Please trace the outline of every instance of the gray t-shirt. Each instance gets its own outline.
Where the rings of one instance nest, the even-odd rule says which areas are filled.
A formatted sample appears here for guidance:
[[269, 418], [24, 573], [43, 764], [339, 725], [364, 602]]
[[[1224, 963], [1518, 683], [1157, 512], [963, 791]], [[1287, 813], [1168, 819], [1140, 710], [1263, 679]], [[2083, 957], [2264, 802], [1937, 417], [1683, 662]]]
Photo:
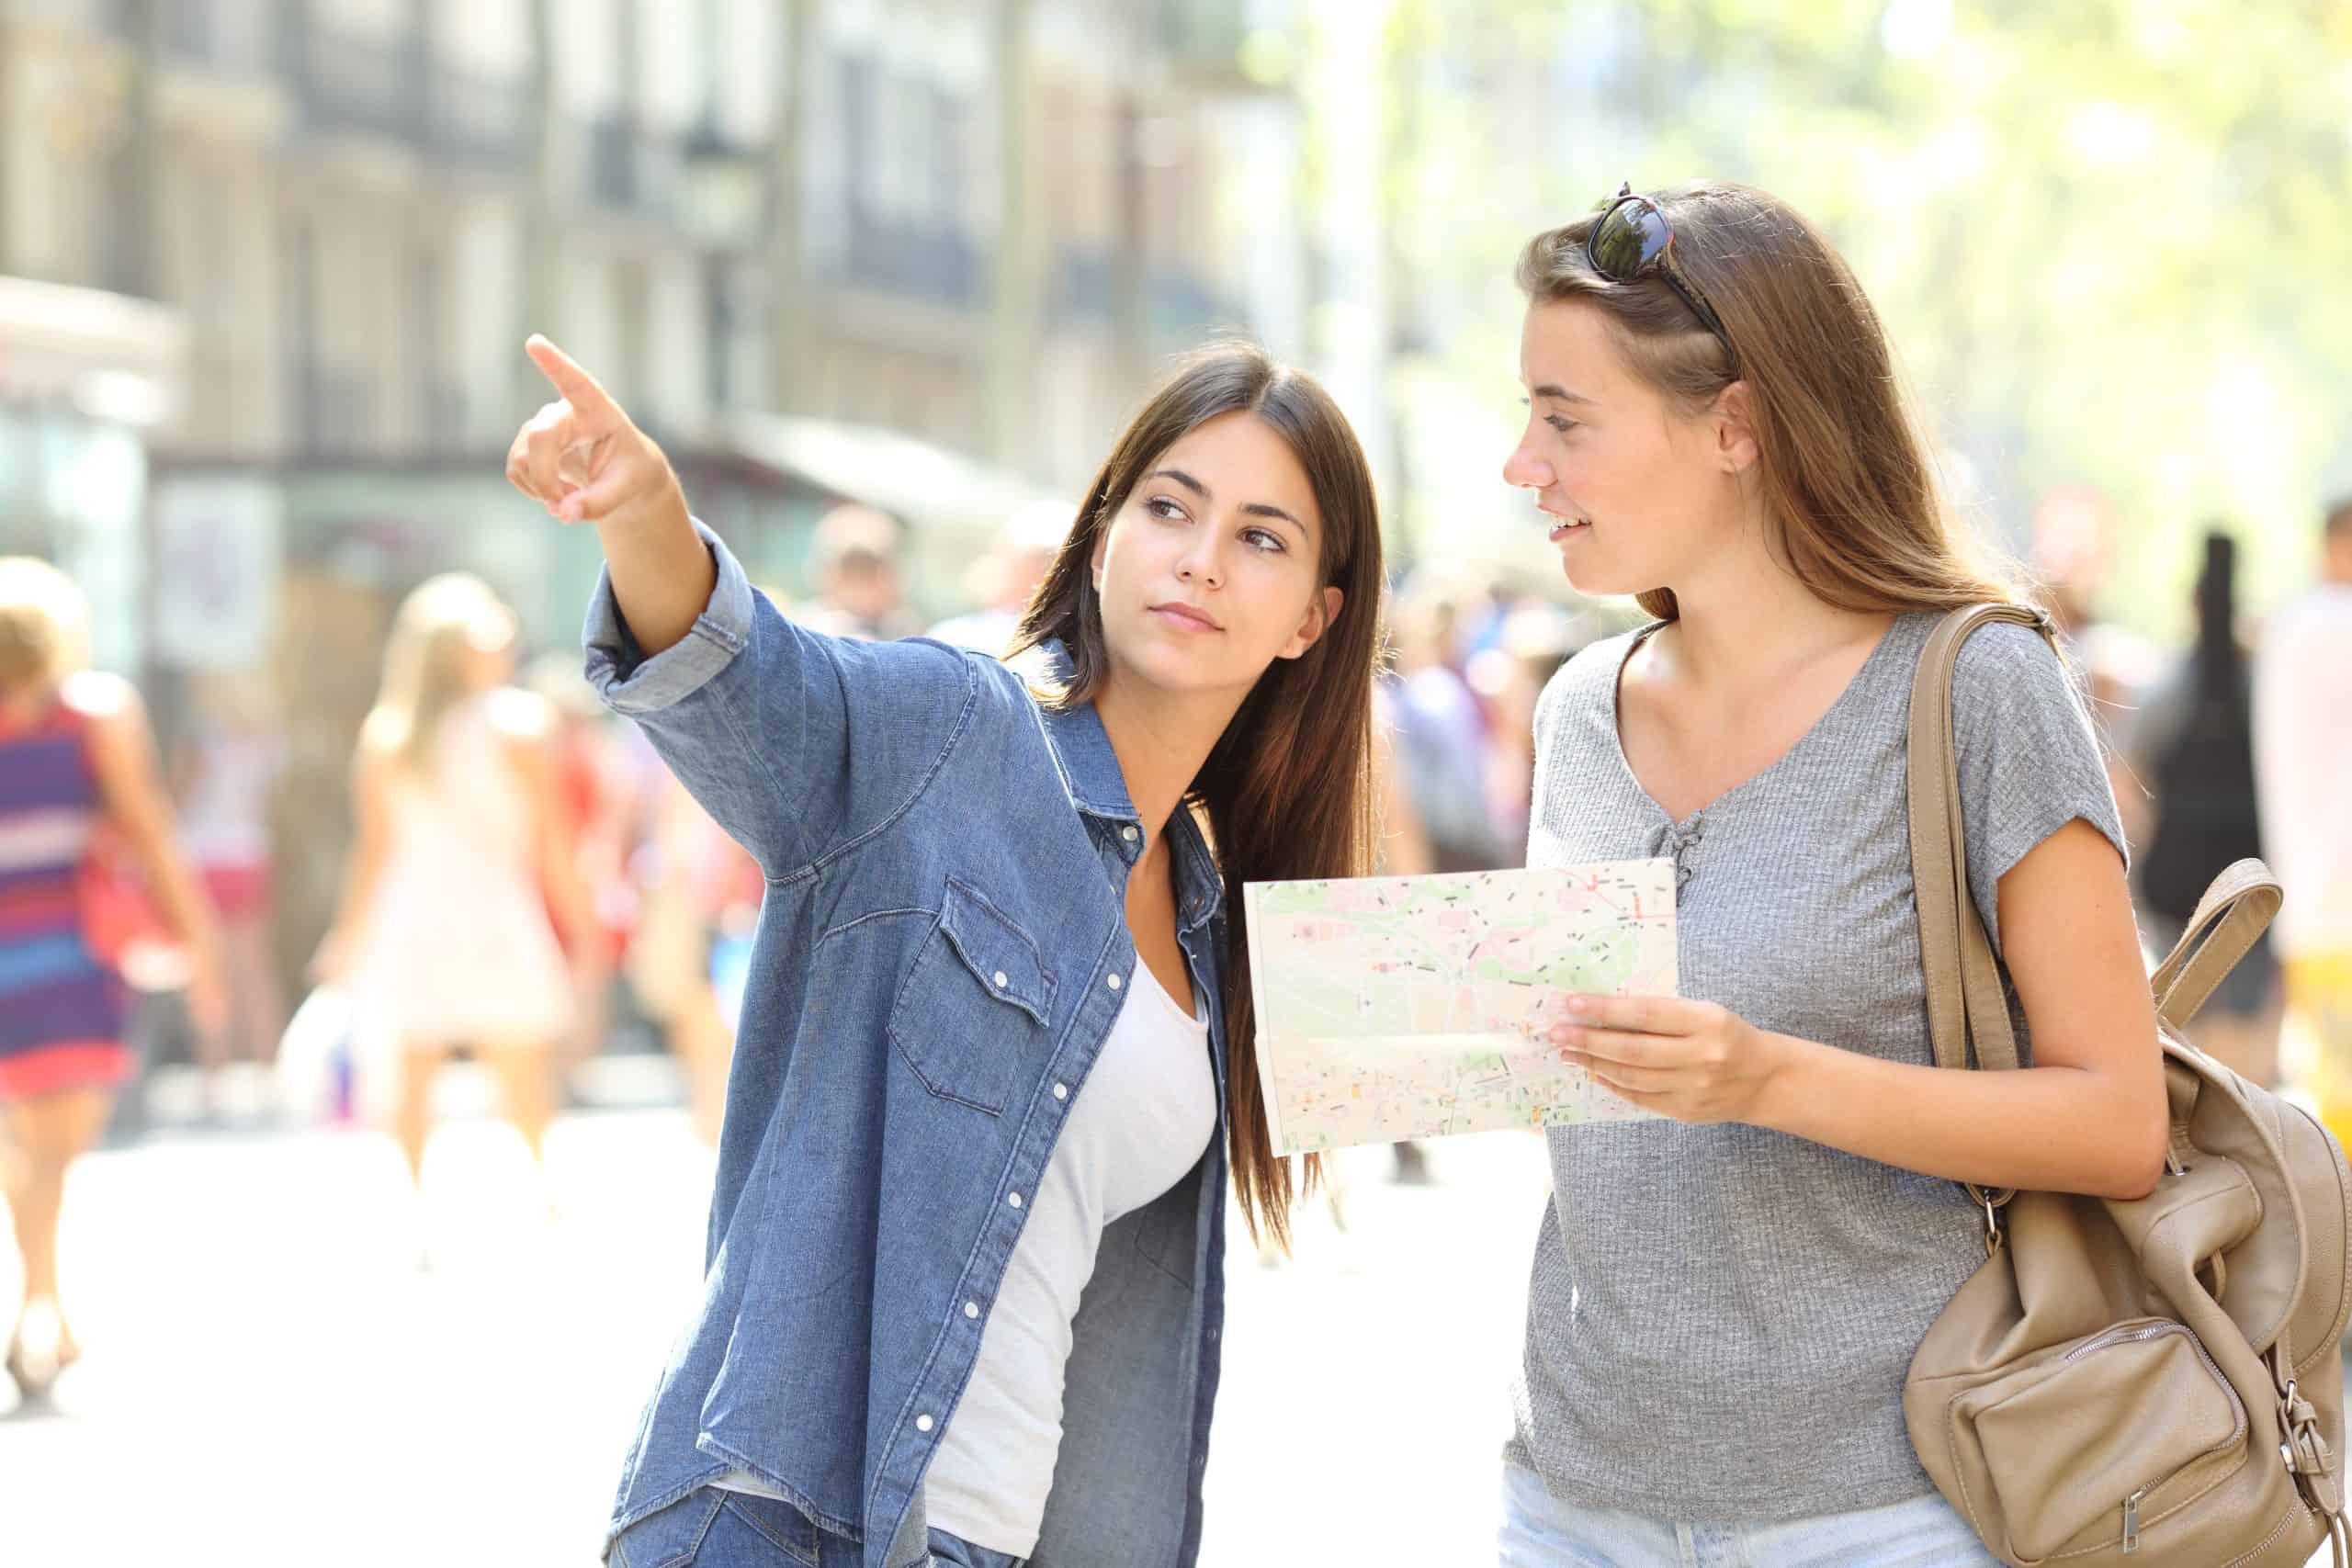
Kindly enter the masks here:
[[[1932, 1490], [1910, 1447], [1899, 1403], [1906, 1367], [1927, 1328], [1984, 1258], [1982, 1217], [1953, 1184], [1755, 1126], [1656, 1122], [1555, 1128], [1548, 1134], [1555, 1191], [1537, 1237], [1510, 1461], [1539, 1472], [1555, 1496], [1654, 1517], [1731, 1522], [1794, 1518], [1893, 1504]], [[1617, 677], [1640, 632], [1594, 644], [1557, 672], [1538, 704], [1531, 866], [1671, 855], [1679, 865], [1679, 982], [1683, 996], [1718, 1002], [1756, 1026], [1901, 1062], [1931, 1063], [1905, 795], [1909, 685], [1938, 613], [1900, 615], [1829, 712], [1779, 761], [1679, 824], [1645, 793], [1625, 761], [1616, 724]], [[1997, 949], [1996, 882], [2033, 847], [2079, 816], [2123, 847], [2114, 803], [2086, 712], [2064, 666], [2032, 629], [2002, 623], [1979, 629], [1965, 645], [1955, 677], [1955, 722], [1971, 888]]]

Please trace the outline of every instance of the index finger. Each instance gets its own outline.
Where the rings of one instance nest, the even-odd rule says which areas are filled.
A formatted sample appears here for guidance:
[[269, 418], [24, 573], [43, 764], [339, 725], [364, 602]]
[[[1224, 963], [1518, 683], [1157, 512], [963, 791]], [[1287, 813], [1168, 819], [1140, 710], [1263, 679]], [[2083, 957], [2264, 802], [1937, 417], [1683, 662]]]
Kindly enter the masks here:
[[1689, 1033], [1680, 998], [1586, 994], [1572, 995], [1568, 1003], [1568, 1021], [1584, 1026], [1658, 1034]]
[[627, 415], [592, 376], [543, 334], [533, 333], [525, 344], [526, 353], [577, 414], [594, 424], [627, 423]]

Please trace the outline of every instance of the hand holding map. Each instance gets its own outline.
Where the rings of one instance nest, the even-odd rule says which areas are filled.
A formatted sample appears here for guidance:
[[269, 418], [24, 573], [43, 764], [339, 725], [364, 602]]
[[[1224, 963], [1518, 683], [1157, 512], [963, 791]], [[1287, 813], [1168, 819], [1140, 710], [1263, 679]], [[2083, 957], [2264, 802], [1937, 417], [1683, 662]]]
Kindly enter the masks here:
[[1274, 1147], [1281, 1155], [1476, 1131], [1649, 1117], [1561, 1058], [1545, 1035], [1566, 992], [1670, 996], [1677, 993], [1673, 864], [1656, 860], [1532, 870], [1246, 885], [1245, 902], [1258, 1032], [1258, 1068]]

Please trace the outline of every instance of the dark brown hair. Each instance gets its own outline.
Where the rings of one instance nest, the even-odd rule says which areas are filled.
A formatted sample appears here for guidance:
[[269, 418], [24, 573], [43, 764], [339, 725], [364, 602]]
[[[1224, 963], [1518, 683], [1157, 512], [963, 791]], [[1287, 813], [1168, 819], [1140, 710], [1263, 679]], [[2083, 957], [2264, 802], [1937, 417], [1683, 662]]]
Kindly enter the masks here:
[[[1819, 231], [1775, 197], [1738, 184], [1705, 181], [1656, 194], [1675, 231], [1670, 261], [1716, 311], [1738, 354], [1737, 377], [1730, 355], [1655, 270], [1625, 284], [1602, 277], [1589, 265], [1584, 243], [1599, 213], [1537, 235], [1521, 254], [1516, 279], [1532, 302], [1577, 301], [1600, 310], [1633, 371], [1685, 413], [1701, 412], [1737, 378], [1749, 387], [1766, 514], [1775, 553], [1820, 600], [1861, 612], [1941, 608], [2019, 597], [2005, 575], [1984, 561], [1945, 509], [1921, 440], [1900, 392], [1881, 320], [1845, 262]], [[1670, 588], [1660, 586], [1636, 595], [1645, 611], [1667, 620], [1679, 613]]]
[[[1090, 487], [1071, 530], [1025, 615], [1012, 649], [1013, 656], [1057, 639], [1070, 659], [1067, 682], [1040, 697], [1061, 707], [1083, 705], [1098, 695], [1111, 668], [1091, 565], [1096, 540], [1156, 460], [1191, 430], [1227, 413], [1249, 412], [1285, 441], [1306, 472], [1322, 522], [1319, 584], [1343, 590], [1341, 612], [1299, 659], [1273, 660], [1236, 713], [1190, 786], [1183, 804], [1204, 824], [1223, 876], [1228, 942], [1223, 964], [1233, 1180], [1249, 1227], [1287, 1244], [1293, 1174], [1272, 1148], [1258, 1076], [1255, 1021], [1241, 889], [1245, 882], [1366, 875], [1372, 865], [1371, 692], [1382, 649], [1378, 625], [1384, 577], [1376, 497], [1367, 464], [1345, 416], [1318, 384], [1246, 343], [1216, 343], [1188, 356], [1129, 425]], [[1308, 1156], [1296, 1196], [1311, 1191], [1322, 1175], [1319, 1156]]]

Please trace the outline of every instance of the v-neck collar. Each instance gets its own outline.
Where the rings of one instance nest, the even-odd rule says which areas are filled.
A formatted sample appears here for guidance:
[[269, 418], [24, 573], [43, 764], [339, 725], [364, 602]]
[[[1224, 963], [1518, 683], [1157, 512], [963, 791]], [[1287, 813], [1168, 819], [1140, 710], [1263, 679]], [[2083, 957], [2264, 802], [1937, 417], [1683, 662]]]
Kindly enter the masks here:
[[1905, 624], [1905, 614], [1898, 612], [1833, 702], [1815, 720], [1804, 732], [1763, 767], [1727, 787], [1681, 818], [1675, 818], [1652, 795], [1640, 779], [1625, 751], [1622, 733], [1622, 675], [1634, 654], [1650, 637], [1670, 623], [1657, 620], [1634, 633], [1610, 676], [1608, 714], [1611, 750], [1624, 781], [1652, 816], [1672, 827], [1678, 837], [1690, 835], [1700, 820], [1757, 788], [1805, 750], [1857, 697]]

